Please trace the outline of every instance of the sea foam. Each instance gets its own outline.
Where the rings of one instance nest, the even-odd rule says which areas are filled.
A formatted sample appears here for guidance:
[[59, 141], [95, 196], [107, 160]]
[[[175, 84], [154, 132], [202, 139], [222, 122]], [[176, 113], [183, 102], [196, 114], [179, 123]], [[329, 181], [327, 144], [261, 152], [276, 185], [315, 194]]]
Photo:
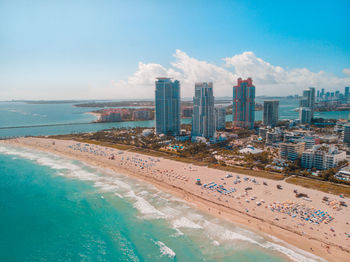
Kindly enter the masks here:
[[199, 225], [185, 217], [181, 217], [181, 218], [174, 220], [173, 223], [172, 222], [174, 228], [188, 228], [199, 229], [203, 228], [203, 227]]
[[177, 255], [176, 254], [172, 249], [167, 246], [162, 242], [160, 241], [156, 241], [155, 244], [159, 247], [161, 254], [161, 256], [168, 256], [169, 258], [173, 258]]

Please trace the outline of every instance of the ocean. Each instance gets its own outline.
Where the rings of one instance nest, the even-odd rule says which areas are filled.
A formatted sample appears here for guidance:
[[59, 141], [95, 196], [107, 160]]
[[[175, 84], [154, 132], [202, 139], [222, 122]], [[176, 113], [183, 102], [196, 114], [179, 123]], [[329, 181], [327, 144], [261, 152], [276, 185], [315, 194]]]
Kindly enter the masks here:
[[248, 261], [318, 261], [317, 257], [290, 246], [271, 237], [255, 233], [236, 225], [203, 213], [180, 199], [162, 191], [149, 184], [127, 176], [89, 166], [81, 162], [42, 152], [0, 144], [0, 172], [1, 176], [0, 191], [0, 261]]
[[[73, 107], [74, 103], [58, 104], [29, 104], [22, 102], [0, 102], [0, 138], [22, 136], [52, 135], [63, 134], [90, 132], [111, 128], [131, 127], [154, 127], [154, 121], [123, 122], [113, 123], [91, 123], [97, 117], [85, 113], [101, 108], [91, 108]], [[279, 119], [298, 119], [298, 114], [294, 109], [298, 107], [298, 100], [294, 99], [281, 99], [279, 109]], [[316, 112], [315, 117], [332, 118], [343, 118], [348, 119], [350, 111], [341, 111], [337, 112]], [[262, 111], [256, 111], [255, 116], [256, 120], [262, 120]], [[35, 125], [53, 125], [55, 124], [69, 124], [69, 125], [29, 127]], [[182, 123], [191, 123], [191, 119], [182, 119]], [[233, 115], [227, 115], [226, 120], [231, 121]], [[263, 99], [255, 99], [262, 104]], [[23, 127], [21, 128], [5, 128], [7, 127]]]

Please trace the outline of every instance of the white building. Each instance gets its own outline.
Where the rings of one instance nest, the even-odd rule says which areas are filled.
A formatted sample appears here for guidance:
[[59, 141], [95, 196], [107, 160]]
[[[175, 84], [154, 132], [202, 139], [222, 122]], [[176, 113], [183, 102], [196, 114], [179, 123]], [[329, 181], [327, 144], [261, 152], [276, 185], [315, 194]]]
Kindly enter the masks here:
[[336, 167], [339, 162], [345, 160], [346, 158], [346, 152], [344, 151], [339, 151], [337, 147], [333, 146], [321, 145], [317, 145], [310, 149], [309, 149], [302, 153], [301, 162], [301, 166], [308, 169], [315, 168], [319, 170], [324, 170]]
[[263, 150], [256, 148], [250, 145], [247, 146], [247, 147], [240, 150], [238, 151], [241, 153], [248, 153], [255, 154], [262, 153], [263, 151]]

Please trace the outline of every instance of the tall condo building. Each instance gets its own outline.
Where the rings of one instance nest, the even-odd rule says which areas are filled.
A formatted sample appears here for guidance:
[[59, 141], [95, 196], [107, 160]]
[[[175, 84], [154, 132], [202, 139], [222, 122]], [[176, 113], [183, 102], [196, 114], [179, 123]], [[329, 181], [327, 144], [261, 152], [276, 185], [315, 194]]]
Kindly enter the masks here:
[[314, 114], [315, 95], [315, 89], [314, 87], [310, 87], [309, 89], [303, 91], [303, 96], [300, 101], [300, 108], [304, 107], [305, 108], [309, 108], [311, 113], [311, 119], [313, 118]]
[[279, 107], [279, 101], [264, 101], [263, 116], [263, 125], [268, 126], [274, 127], [276, 126], [278, 122], [279, 112], [278, 113]]
[[237, 86], [233, 86], [233, 127], [240, 127], [252, 129], [254, 128], [255, 114], [255, 87], [252, 83], [251, 77], [246, 80], [242, 80], [242, 78], [238, 78]]
[[206, 83], [208, 82], [200, 82], [195, 84], [195, 95], [193, 98], [193, 106], [192, 129], [192, 136], [194, 137], [198, 136], [208, 138], [212, 138], [215, 134], [215, 118], [214, 107], [213, 84], [212, 82]]
[[350, 125], [348, 124], [346, 125], [344, 125], [343, 136], [343, 142], [348, 145], [350, 145]]
[[217, 106], [219, 107], [215, 107], [215, 120], [216, 130], [224, 130], [226, 127], [226, 108], [222, 106]]
[[155, 83], [155, 109], [156, 129], [156, 133], [160, 134], [177, 135], [180, 133], [180, 122], [181, 118], [180, 113], [180, 82], [176, 80], [174, 82], [169, 78], [159, 77]]
[[301, 124], [310, 124], [311, 122], [311, 109], [308, 107], [303, 107], [299, 108], [299, 119]]
[[349, 96], [350, 93], [349, 90], [350, 92], [350, 87], [346, 86], [348, 87], [345, 87], [344, 95], [345, 99], [345, 103], [348, 103], [349, 101], [350, 94]]

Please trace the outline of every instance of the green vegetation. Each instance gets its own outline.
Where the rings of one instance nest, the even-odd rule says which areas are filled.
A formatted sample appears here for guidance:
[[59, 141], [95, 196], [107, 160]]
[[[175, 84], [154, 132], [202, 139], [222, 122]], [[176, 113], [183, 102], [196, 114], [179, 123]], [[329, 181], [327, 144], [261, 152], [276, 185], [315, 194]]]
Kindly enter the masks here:
[[304, 187], [313, 189], [332, 194], [338, 195], [342, 194], [347, 197], [350, 197], [350, 186], [346, 185], [336, 184], [330, 182], [322, 181], [308, 178], [298, 177], [293, 177], [286, 178], [286, 182], [289, 183], [302, 186]]

